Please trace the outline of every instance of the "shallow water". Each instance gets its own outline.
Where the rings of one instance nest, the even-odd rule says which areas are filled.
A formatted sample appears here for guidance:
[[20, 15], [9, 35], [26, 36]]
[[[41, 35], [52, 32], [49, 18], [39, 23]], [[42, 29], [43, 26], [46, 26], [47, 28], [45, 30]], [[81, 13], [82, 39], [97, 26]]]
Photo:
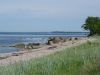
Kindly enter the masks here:
[[0, 53], [5, 53], [16, 52], [20, 50], [18, 48], [10, 47], [0, 47]]
[[59, 32], [52, 32], [54, 33], [46, 32], [22, 32], [24, 33], [20, 32], [0, 32], [0, 46], [8, 46], [6, 47], [0, 47], [0, 53], [4, 53], [15, 52], [19, 50], [18, 48], [7, 47], [15, 44], [21, 44], [36, 43], [42, 43], [42, 44], [47, 42], [48, 37], [58, 36], [67, 37], [85, 37], [89, 34], [88, 33], [76, 32], [68, 33], [70, 32], [63, 32], [65, 33]]

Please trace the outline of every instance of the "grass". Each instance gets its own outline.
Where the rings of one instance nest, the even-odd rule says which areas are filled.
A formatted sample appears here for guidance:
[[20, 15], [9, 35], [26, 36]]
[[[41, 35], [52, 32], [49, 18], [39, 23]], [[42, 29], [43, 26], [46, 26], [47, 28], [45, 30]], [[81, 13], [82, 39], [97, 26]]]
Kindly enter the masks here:
[[100, 37], [98, 36], [94, 36], [96, 37], [92, 37], [98, 39], [93, 42], [88, 41], [87, 43], [79, 46], [66, 49], [60, 52], [56, 52], [55, 54], [50, 55], [46, 57], [42, 57], [34, 60], [32, 60], [25, 62], [22, 61], [18, 63], [6, 66], [0, 67], [0, 75], [100, 75]]

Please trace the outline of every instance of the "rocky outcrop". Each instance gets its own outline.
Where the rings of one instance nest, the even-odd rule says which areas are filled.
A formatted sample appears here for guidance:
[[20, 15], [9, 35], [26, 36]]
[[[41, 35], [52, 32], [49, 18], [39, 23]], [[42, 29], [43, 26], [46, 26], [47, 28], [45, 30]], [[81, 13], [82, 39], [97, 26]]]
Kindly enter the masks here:
[[40, 43], [30, 43], [26, 45], [24, 44], [17, 44], [13, 46], [9, 46], [12, 47], [24, 49], [35, 49], [40, 48]]
[[77, 37], [70, 37], [66, 38], [62, 37], [50, 37], [48, 40], [47, 45], [50, 45], [62, 43], [69, 41], [75, 41], [80, 39]]
[[26, 44], [26, 48], [29, 49], [35, 49], [40, 48], [40, 43], [29, 43], [27, 46]]
[[[45, 45], [50, 45], [63, 43], [68, 41], [72, 41], [79, 40], [79, 38], [75, 37], [71, 37], [67, 38], [63, 37], [50, 37]], [[30, 43], [26, 45], [24, 44], [17, 44], [13, 46], [9, 46], [12, 47], [25, 49], [36, 49], [41, 47], [41, 44], [39, 43]]]
[[67, 41], [66, 38], [58, 37], [50, 37], [48, 40], [47, 45], [57, 44], [62, 43]]
[[25, 44], [17, 44], [13, 46], [9, 46], [11, 47], [20, 48], [25, 48]]

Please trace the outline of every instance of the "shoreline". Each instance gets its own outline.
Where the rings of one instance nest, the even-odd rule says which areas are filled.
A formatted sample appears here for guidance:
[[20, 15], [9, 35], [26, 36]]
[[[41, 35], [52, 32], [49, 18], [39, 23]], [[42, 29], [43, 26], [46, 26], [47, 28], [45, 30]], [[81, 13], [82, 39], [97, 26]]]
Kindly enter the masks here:
[[57, 52], [61, 51], [67, 48], [69, 48], [80, 45], [87, 42], [89, 40], [90, 40], [92, 39], [84, 38], [80, 40], [78, 40], [73, 42], [73, 41], [66, 42], [61, 44], [49, 45], [47, 45], [43, 47], [38, 49], [34, 49], [29, 51], [25, 51], [15, 52], [8, 54], [10, 53], [7, 53], [8, 57], [4, 59], [1, 59], [0, 62], [0, 66], [3, 65], [1, 66], [11, 64], [22, 61], [26, 61], [37, 58], [49, 55], [54, 53]]

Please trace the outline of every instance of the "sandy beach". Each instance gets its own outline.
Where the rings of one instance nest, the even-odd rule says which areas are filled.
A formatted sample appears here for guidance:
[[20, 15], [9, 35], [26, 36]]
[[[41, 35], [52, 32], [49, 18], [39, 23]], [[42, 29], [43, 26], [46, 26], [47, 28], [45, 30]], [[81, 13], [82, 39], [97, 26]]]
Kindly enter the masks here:
[[[16, 53], [15, 51], [15, 53], [1, 54], [0, 55], [3, 56], [5, 55], [8, 56], [7, 58], [3, 59], [0, 60], [0, 64], [1, 66], [11, 64], [22, 61], [26, 61], [37, 58], [52, 54], [56, 52], [61, 51], [67, 48], [68, 48], [80, 45], [87, 42], [89, 40], [91, 40], [87, 38], [83, 38], [83, 39], [75, 41], [69, 41], [64, 43], [52, 45], [53, 46], [50, 45], [49, 47], [48, 45], [38, 49], [34, 49], [30, 51], [21, 51]], [[18, 54], [20, 55], [15, 55]]]

